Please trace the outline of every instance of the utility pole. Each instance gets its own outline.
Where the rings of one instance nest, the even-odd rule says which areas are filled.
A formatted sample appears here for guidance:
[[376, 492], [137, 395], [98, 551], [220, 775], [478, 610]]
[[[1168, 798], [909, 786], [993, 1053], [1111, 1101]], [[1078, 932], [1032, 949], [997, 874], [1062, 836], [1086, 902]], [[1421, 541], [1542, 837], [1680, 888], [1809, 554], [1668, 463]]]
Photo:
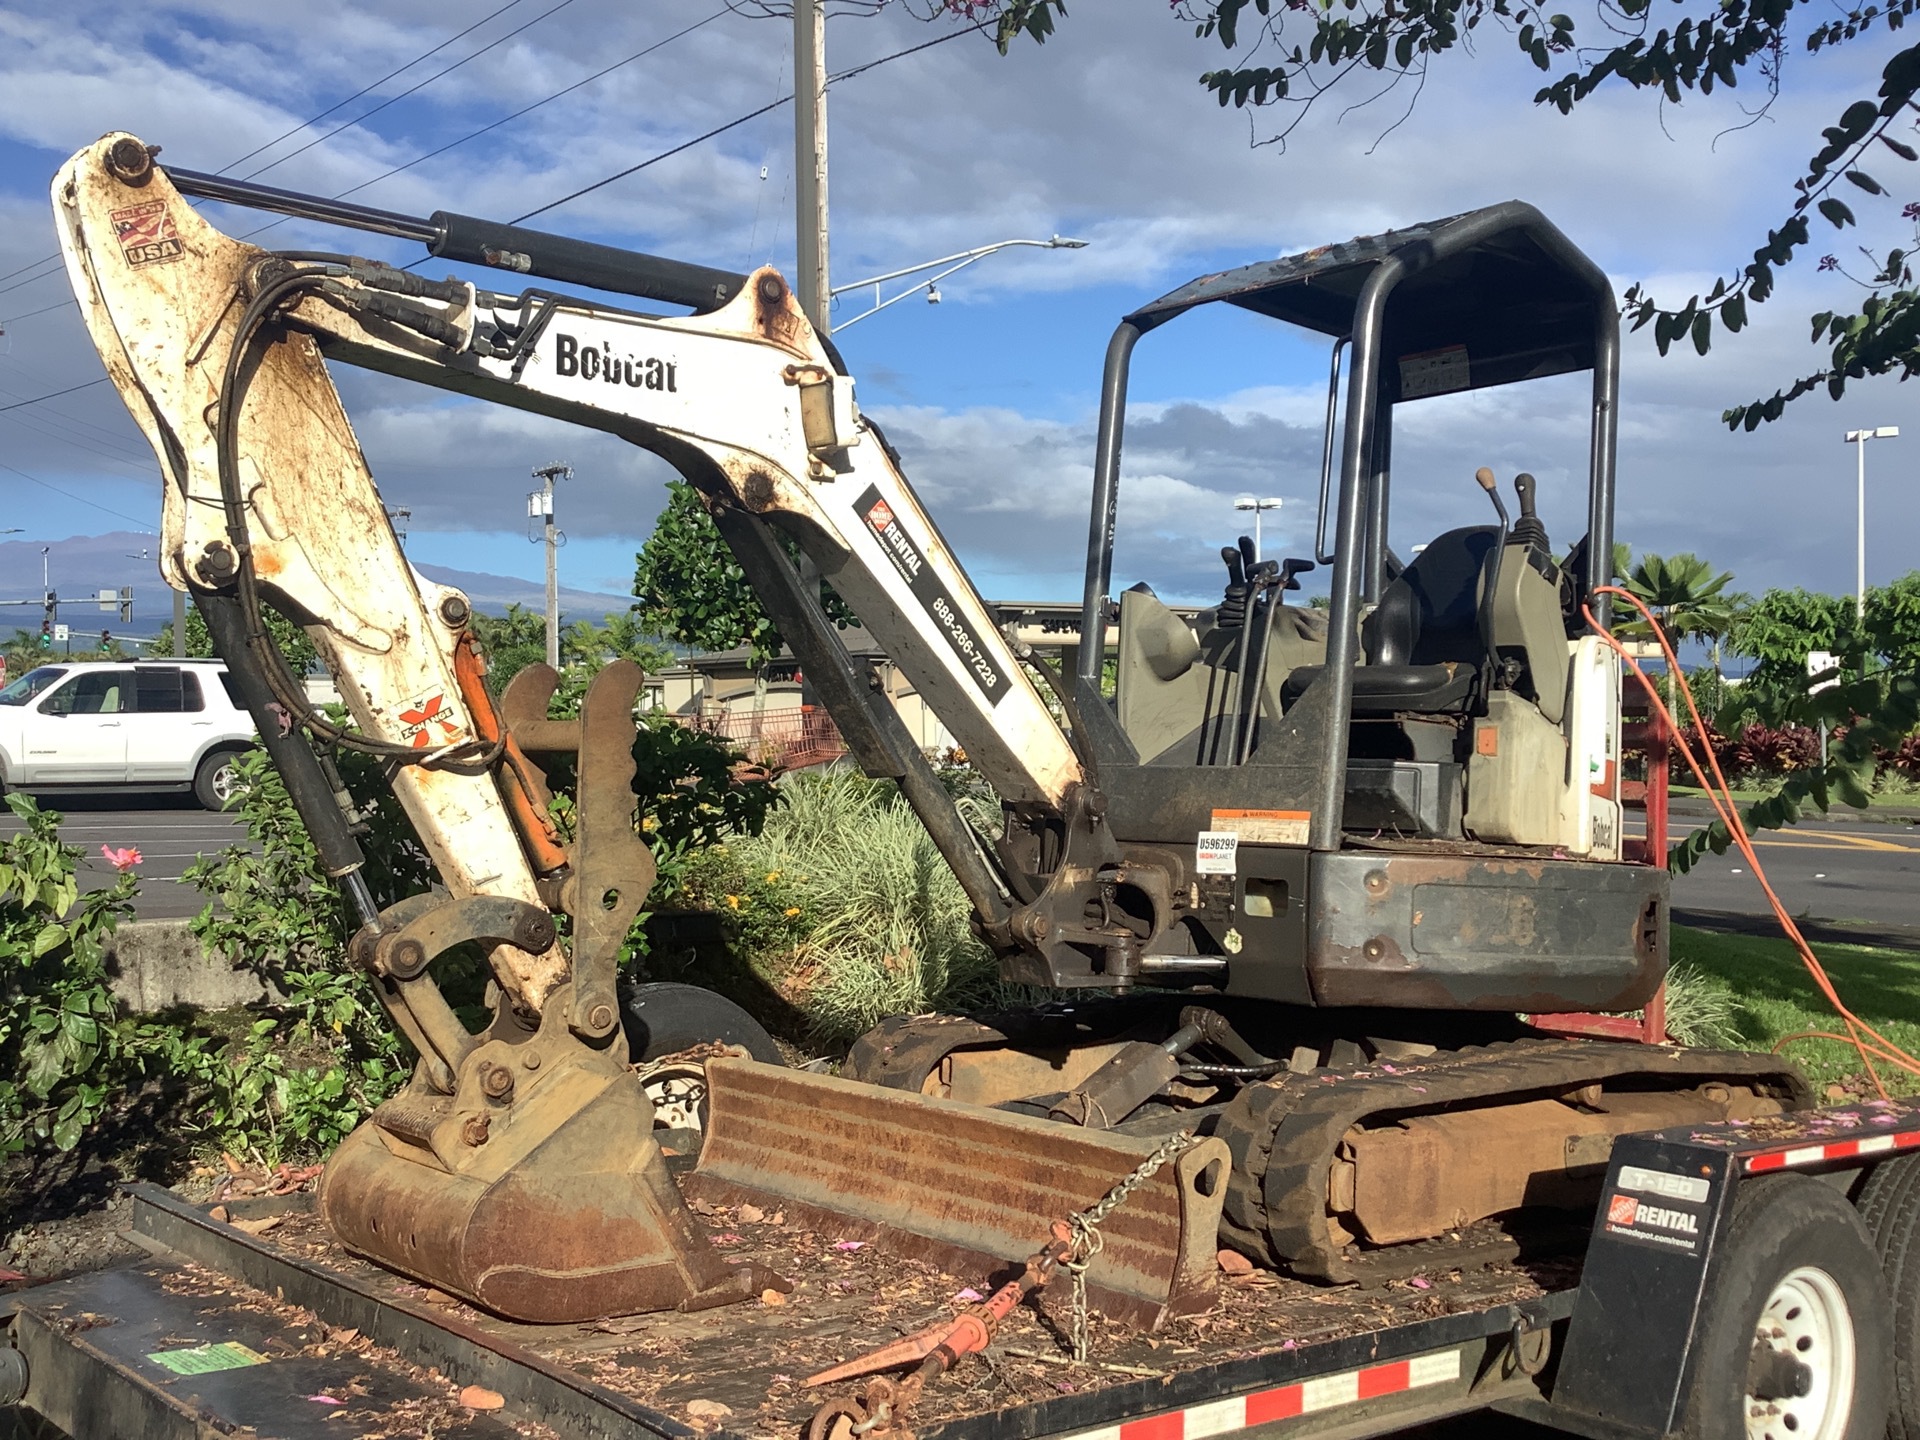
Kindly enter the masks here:
[[794, 12], [796, 230], [799, 304], [817, 332], [824, 336], [829, 332], [830, 285], [829, 277], [825, 34], [823, 0], [793, 0]]
[[543, 480], [543, 489], [528, 496], [528, 516], [543, 519], [543, 533], [540, 538], [545, 545], [545, 629], [546, 663], [557, 670], [559, 666], [559, 617], [556, 550], [565, 537], [555, 528], [554, 491], [556, 479], [571, 479], [571, 467], [560, 462], [533, 469], [532, 477]]

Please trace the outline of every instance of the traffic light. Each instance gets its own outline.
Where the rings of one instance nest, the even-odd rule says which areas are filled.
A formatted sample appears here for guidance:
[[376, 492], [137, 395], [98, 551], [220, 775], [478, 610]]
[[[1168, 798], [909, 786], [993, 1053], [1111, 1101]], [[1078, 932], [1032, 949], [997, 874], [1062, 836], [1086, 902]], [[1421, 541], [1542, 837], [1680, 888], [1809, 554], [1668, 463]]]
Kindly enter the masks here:
[[119, 603], [118, 618], [123, 625], [130, 623], [132, 619], [133, 598], [134, 592], [131, 586], [120, 587], [118, 599]]
[[111, 630], [103, 628], [100, 637], [100, 648], [104, 651], [109, 650], [113, 645]]
[[44, 652], [51, 650], [53, 641], [52, 632], [52, 625], [50, 620], [43, 620], [39, 640], [39, 649]]

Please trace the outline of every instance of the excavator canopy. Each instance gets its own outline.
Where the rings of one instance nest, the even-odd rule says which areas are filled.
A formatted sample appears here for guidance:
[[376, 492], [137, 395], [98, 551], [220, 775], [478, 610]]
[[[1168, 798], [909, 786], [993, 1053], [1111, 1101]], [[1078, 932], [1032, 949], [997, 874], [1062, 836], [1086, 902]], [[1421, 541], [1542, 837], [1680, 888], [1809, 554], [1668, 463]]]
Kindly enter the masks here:
[[1594, 368], [1596, 303], [1612, 304], [1605, 275], [1528, 205], [1507, 203], [1199, 277], [1133, 312], [1127, 319], [1144, 332], [1198, 306], [1220, 301], [1333, 337], [1352, 335], [1363, 290], [1376, 271], [1389, 262], [1407, 272], [1395, 287], [1384, 319], [1383, 354], [1399, 357], [1450, 355], [1453, 361], [1422, 367], [1423, 379], [1402, 384], [1394, 366], [1385, 367], [1390, 402]]

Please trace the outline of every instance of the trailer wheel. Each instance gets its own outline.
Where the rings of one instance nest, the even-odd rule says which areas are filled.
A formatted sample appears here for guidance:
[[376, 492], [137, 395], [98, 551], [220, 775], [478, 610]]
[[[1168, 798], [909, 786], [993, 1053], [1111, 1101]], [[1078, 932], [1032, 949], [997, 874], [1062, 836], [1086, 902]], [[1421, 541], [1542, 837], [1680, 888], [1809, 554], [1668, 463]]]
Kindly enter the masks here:
[[1888, 1429], [1889, 1440], [1920, 1440], [1920, 1155], [1882, 1161], [1867, 1177], [1856, 1204], [1878, 1251], [1892, 1305], [1893, 1389], [1892, 1415]]
[[745, 1048], [755, 1061], [784, 1065], [784, 1058], [769, 1033], [743, 1008], [717, 993], [698, 986], [671, 982], [636, 984], [623, 995], [623, 1017], [633, 1062], [651, 1061], [698, 1045], [717, 1041]]
[[785, 1060], [769, 1033], [743, 1009], [719, 994], [693, 985], [659, 982], [634, 986], [622, 999], [631, 1060], [640, 1067], [642, 1086], [654, 1107], [656, 1128], [700, 1134], [705, 1128], [707, 1087], [703, 1062], [696, 1060], [662, 1062], [663, 1058], [714, 1041], [745, 1048], [754, 1060], [783, 1065]]
[[1877, 1440], [1886, 1433], [1893, 1348], [1885, 1285], [1869, 1235], [1854, 1208], [1841, 1194], [1809, 1176], [1779, 1176], [1744, 1183], [1703, 1303], [1686, 1414], [1680, 1433], [1692, 1440]]

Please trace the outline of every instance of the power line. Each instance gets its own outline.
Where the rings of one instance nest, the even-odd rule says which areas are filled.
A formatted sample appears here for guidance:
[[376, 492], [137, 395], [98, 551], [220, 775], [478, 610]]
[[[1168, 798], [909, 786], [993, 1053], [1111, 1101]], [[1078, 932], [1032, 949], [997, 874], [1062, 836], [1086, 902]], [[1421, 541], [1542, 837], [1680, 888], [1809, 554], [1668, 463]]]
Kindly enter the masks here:
[[22, 408], [64, 395], [74, 393], [108, 381], [108, 377], [102, 376], [93, 380], [42, 395], [0, 406], [0, 413]]
[[[32, 276], [9, 285], [0, 286], [0, 293], [5, 293], [52, 277], [58, 271], [49, 271], [42, 274]], [[55, 253], [20, 269], [9, 273], [9, 275], [17, 275], [26, 270], [35, 269], [50, 262], [58, 261], [61, 257], [57, 251]], [[8, 278], [0, 275], [0, 279]]]
[[0, 320], [0, 329], [24, 319], [58, 310], [77, 303], [73, 296], [70, 295], [53, 304], [36, 310], [5, 318]]
[[[793, 96], [788, 95], [728, 122], [676, 146], [517, 217], [510, 223], [519, 224], [627, 177], [761, 116], [790, 102]], [[968, 34], [983, 32], [984, 25], [976, 24], [878, 58], [829, 77], [829, 86], [869, 71], [892, 61], [914, 54]]]
[[506, 4], [420, 55], [307, 120], [222, 167], [218, 173], [223, 174], [360, 98], [482, 26], [506, 11], [520, 4], [523, 0], [509, 0]]
[[[59, 259], [61, 254], [57, 251], [51, 254], [7, 272], [0, 274], [0, 281], [8, 280]], [[38, 276], [33, 279], [47, 278], [44, 276]]]
[[4, 462], [0, 462], [0, 470], [4, 470], [65, 497], [119, 518], [144, 527], [150, 524], [150, 520], [131, 516], [41, 479]]
[[414, 85], [386, 99], [368, 111], [243, 177], [250, 180], [322, 143], [345, 130], [359, 125], [374, 115], [497, 47], [573, 3], [573, 0], [561, 1], [534, 18]]
[[[509, 0], [506, 4], [478, 20], [464, 29], [449, 37], [433, 48], [411, 59], [386, 75], [364, 87], [360, 90], [261, 145], [221, 167], [217, 173], [223, 174], [286, 139], [296, 134], [357, 99], [363, 97], [383, 84], [444, 49], [449, 45], [480, 28], [493, 19], [520, 4], [524, 0]], [[59, 252], [50, 255], [7, 272], [0, 274], [0, 281], [9, 280], [60, 258]], [[32, 277], [28, 280], [20, 282], [21, 285], [30, 284], [49, 277], [45, 275]], [[320, 143], [330, 137], [324, 136], [301, 149], [312, 148], [312, 144]], [[20, 287], [20, 285], [0, 287], [0, 293]], [[370, 111], [358, 118], [362, 121], [376, 111]], [[422, 84], [430, 83], [434, 76]], [[336, 134], [340, 132], [336, 130], [328, 134]], [[255, 170], [256, 175], [264, 172]], [[302, 152], [295, 150], [294, 155]], [[358, 124], [358, 120], [349, 124]], [[414, 92], [403, 92], [408, 95]], [[342, 129], [350, 127], [343, 125]], [[469, 55], [468, 59], [475, 58]], [[442, 70], [441, 74], [448, 73]], [[26, 317], [13, 317], [17, 319]], [[292, 158], [289, 156], [281, 158]], [[273, 168], [270, 166], [262, 168]], [[281, 163], [277, 161], [273, 164]]]
[[516, 120], [601, 78], [719, 19], [731, 11], [724, 7], [704, 18], [568, 86], [488, 124], [338, 194], [333, 199], [345, 198]]

